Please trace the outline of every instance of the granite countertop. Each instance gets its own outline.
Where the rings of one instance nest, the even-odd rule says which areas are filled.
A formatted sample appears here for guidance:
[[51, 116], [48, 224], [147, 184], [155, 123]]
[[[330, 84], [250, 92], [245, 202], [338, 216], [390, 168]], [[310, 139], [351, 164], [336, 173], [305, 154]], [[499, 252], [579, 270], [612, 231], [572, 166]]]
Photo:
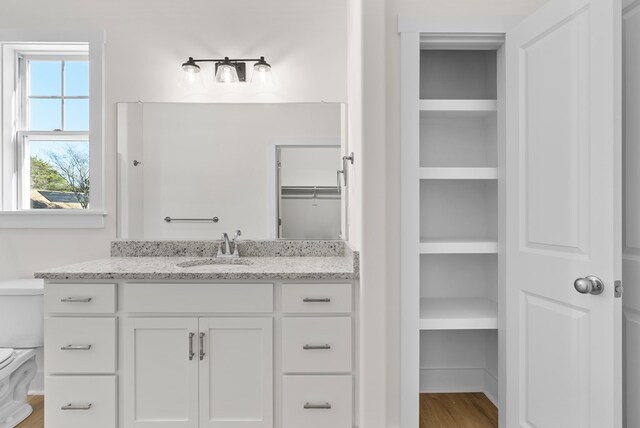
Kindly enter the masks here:
[[139, 280], [253, 280], [276, 279], [321, 279], [325, 280], [354, 279], [359, 278], [359, 254], [351, 249], [342, 241], [279, 241], [243, 241], [239, 243], [240, 259], [224, 261], [211, 257], [216, 251], [220, 241], [115, 241], [112, 245], [110, 258], [96, 260], [44, 270], [35, 274], [36, 278], [56, 280], [93, 280], [116, 279]]

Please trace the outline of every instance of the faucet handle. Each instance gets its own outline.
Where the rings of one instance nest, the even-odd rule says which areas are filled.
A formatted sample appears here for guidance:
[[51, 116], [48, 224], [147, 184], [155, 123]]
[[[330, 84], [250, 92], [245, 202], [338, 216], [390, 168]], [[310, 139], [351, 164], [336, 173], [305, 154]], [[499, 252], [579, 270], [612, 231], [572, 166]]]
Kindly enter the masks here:
[[233, 239], [233, 245], [234, 249], [233, 254], [234, 256], [239, 257], [239, 253], [238, 248], [237, 238], [242, 235], [241, 229], [240, 231], [239, 229], [235, 231]]

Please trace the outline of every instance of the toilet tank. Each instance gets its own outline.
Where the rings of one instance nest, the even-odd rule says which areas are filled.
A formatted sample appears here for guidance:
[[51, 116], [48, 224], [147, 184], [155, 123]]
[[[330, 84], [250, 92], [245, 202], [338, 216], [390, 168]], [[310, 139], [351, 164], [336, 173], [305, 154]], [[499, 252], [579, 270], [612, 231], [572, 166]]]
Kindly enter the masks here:
[[13, 348], [33, 348], [43, 346], [43, 325], [44, 321], [43, 292], [43, 280], [39, 279], [16, 279], [18, 280], [0, 281], [0, 347]]

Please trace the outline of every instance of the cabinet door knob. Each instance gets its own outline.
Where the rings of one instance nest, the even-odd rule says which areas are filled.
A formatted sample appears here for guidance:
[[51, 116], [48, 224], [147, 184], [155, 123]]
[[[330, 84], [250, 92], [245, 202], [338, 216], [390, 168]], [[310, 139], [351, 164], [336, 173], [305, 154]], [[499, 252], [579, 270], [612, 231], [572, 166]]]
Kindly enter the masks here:
[[595, 276], [588, 276], [585, 278], [579, 278], [574, 281], [574, 287], [579, 293], [584, 294], [588, 294], [597, 295], [601, 294], [604, 290], [604, 284], [602, 280]]
[[190, 332], [189, 335], [189, 352], [188, 354], [189, 360], [193, 360], [193, 358], [195, 354], [193, 351], [193, 338], [195, 334], [196, 333]]
[[61, 407], [61, 410], [90, 410], [92, 406], [92, 403], [84, 404], [76, 404], [70, 403], [66, 405]]
[[77, 297], [69, 296], [71, 297], [66, 297], [61, 299], [60, 301], [64, 303], [88, 303], [92, 301], [92, 297]]
[[204, 348], [204, 339], [205, 333], [201, 332], [199, 335], [199, 359], [202, 360], [203, 360], [205, 355]]
[[308, 402], [303, 405], [304, 409], [314, 409], [327, 410], [332, 408], [330, 403], [327, 402], [323, 403], [310, 403]]
[[327, 303], [331, 302], [331, 299], [327, 297], [319, 298], [315, 298], [305, 297], [304, 299], [303, 297], [303, 302], [308, 303]]
[[87, 351], [91, 349], [93, 345], [65, 345], [67, 346], [63, 346], [59, 349], [66, 351]]
[[303, 350], [327, 350], [331, 349], [331, 346], [328, 344], [320, 344], [318, 345], [306, 344], [303, 346]]

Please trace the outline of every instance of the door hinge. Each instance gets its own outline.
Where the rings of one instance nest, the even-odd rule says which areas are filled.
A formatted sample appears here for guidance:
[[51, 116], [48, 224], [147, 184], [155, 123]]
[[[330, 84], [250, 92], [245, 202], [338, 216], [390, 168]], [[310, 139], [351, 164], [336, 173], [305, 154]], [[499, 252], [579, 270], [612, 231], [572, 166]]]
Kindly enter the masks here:
[[620, 280], [616, 280], [614, 283], [614, 297], [617, 298], [621, 298], [623, 294], [624, 290], [623, 286], [622, 285], [622, 281]]

